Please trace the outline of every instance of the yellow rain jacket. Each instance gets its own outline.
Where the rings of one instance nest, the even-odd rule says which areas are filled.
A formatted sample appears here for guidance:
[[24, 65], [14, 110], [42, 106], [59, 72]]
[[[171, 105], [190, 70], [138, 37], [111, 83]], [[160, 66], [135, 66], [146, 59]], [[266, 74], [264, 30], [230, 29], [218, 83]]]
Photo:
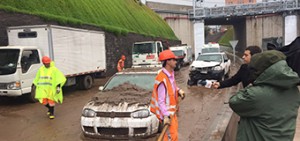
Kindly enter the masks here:
[[[65, 76], [64, 75], [61, 71], [56, 68], [54, 62], [52, 61], [49, 68], [47, 68], [43, 65], [44, 66], [40, 67], [33, 82], [33, 83], [36, 87], [36, 93], [35, 98], [39, 100], [40, 103], [42, 103], [43, 98], [46, 98], [54, 101], [58, 103], [62, 103], [63, 101], [62, 86], [65, 84], [66, 80]], [[58, 93], [56, 93], [56, 89], [59, 84], [60, 86], [60, 92]]]

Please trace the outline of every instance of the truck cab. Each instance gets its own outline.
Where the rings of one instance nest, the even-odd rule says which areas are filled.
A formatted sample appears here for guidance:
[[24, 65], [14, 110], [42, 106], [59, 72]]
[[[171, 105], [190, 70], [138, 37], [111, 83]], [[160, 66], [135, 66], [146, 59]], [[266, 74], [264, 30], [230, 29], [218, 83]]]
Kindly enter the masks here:
[[159, 53], [168, 48], [164, 47], [161, 41], [147, 41], [145, 42], [137, 42], [133, 44], [132, 51], [133, 66], [131, 67], [161, 67], [161, 63], [159, 60]]
[[31, 93], [31, 88], [33, 80], [35, 77], [37, 70], [42, 66], [41, 59], [41, 54], [38, 48], [33, 46], [8, 46], [6, 47], [0, 47], [0, 96], [19, 96], [25, 93]]

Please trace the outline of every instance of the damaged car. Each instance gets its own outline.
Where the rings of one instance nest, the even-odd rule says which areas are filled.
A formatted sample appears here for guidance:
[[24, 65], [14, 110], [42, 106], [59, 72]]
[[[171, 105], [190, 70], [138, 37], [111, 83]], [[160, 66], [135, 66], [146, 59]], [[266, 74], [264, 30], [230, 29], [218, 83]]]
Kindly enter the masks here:
[[114, 139], [127, 139], [146, 138], [158, 132], [160, 126], [159, 121], [154, 114], [150, 112], [150, 102], [153, 88], [156, 76], [160, 70], [159, 68], [129, 68], [112, 76], [104, 86], [99, 87], [100, 92], [98, 93], [83, 107], [81, 119], [81, 126], [84, 136], [97, 138]]
[[215, 80], [220, 81], [224, 80], [224, 78], [229, 76], [230, 70], [231, 61], [230, 60], [224, 52], [219, 52], [221, 53], [205, 53], [198, 56], [198, 57], [190, 66], [189, 80], [188, 80], [187, 84], [191, 86], [191, 85], [195, 85], [199, 83], [203, 80]]

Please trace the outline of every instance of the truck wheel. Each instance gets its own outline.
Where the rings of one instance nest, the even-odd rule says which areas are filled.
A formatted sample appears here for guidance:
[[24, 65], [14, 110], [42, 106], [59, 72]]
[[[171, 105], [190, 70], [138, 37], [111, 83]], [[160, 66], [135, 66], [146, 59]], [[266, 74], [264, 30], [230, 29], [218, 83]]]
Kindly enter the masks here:
[[86, 90], [91, 88], [93, 84], [93, 77], [90, 75], [86, 75], [80, 78], [80, 84], [79, 85], [80, 89], [85, 89]]
[[27, 94], [27, 98], [29, 101], [30, 102], [34, 103], [38, 101], [39, 100], [35, 99], [35, 90], [36, 88], [33, 84], [31, 91], [32, 92]]

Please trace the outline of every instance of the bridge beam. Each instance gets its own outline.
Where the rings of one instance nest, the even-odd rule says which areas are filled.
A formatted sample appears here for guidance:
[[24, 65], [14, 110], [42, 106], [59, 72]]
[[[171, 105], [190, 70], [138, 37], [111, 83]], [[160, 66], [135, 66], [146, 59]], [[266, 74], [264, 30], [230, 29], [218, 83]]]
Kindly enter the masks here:
[[298, 19], [297, 15], [286, 15], [284, 18], [284, 45], [288, 45], [289, 44], [297, 37], [298, 26], [297, 22], [298, 23], [297, 19]]
[[200, 52], [201, 54], [201, 50], [204, 45], [205, 41], [205, 32], [204, 34], [205, 30], [204, 21], [202, 20], [196, 20], [198, 21], [194, 21], [194, 46], [195, 60], [198, 56]]

